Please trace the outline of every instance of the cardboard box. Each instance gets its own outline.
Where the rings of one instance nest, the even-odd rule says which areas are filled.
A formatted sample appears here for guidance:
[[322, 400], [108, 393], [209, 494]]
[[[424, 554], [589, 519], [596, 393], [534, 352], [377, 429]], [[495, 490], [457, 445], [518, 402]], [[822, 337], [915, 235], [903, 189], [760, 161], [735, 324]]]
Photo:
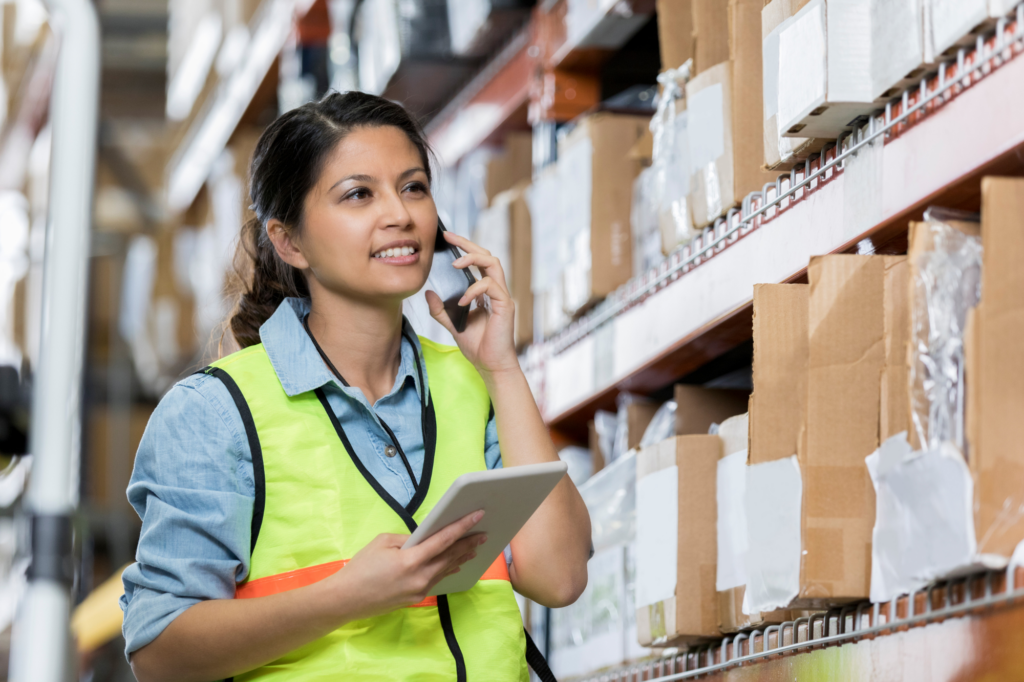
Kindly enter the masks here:
[[863, 118], [922, 75], [925, 61], [920, 3], [903, 0], [810, 0], [779, 34], [779, 128], [783, 134], [804, 137], [835, 138], [863, 124]]
[[729, 29], [727, 7], [730, 3], [725, 0], [692, 0], [693, 22], [693, 54], [694, 64], [692, 74], [698, 75], [718, 64], [730, 60]]
[[772, 170], [791, 170], [821, 150], [830, 140], [821, 138], [784, 137], [780, 128], [778, 112], [779, 102], [780, 34], [792, 24], [792, 17], [810, 0], [771, 0], [763, 9], [761, 15], [764, 128], [763, 135], [765, 168]]
[[717, 436], [677, 436], [643, 450], [637, 456], [637, 583], [636, 592], [638, 641], [645, 646], [672, 646], [721, 637], [717, 624], [717, 602], [715, 589], [717, 550], [715, 527], [716, 512], [715, 481], [717, 465], [722, 449], [722, 440]]
[[632, 275], [632, 245], [630, 221], [633, 182], [642, 169], [639, 162], [629, 158], [630, 149], [642, 138], [649, 126], [649, 117], [598, 113], [583, 118], [571, 133], [559, 143], [559, 222], [563, 309], [569, 316], [582, 312], [629, 280]]
[[750, 434], [749, 463], [755, 464], [773, 461], [797, 455], [807, 399], [807, 380], [809, 365], [808, 316], [809, 284], [756, 284], [753, 295], [753, 376], [754, 390], [750, 398]]
[[678, 68], [693, 56], [693, 15], [692, 0], [657, 0], [656, 7], [662, 70]]
[[1024, 464], [1024, 348], [1024, 270], [1020, 267], [1024, 254], [1024, 180], [1013, 178], [985, 178], [982, 182], [982, 235], [983, 245], [982, 298], [974, 317], [973, 357], [967, 364], [974, 369], [968, 381], [970, 389], [968, 432], [970, 448], [970, 466], [975, 479], [976, 534], [979, 552], [1010, 557], [1024, 534]]
[[494, 155], [487, 161], [485, 187], [488, 205], [492, 203], [495, 196], [501, 192], [511, 189], [520, 183], [532, 179], [532, 133], [515, 131], [507, 133], [503, 149]]
[[674, 386], [674, 399], [677, 404], [675, 435], [706, 435], [712, 423], [722, 424], [726, 419], [746, 412], [749, 395], [742, 391], [723, 389], [713, 389], [681, 384]]
[[798, 454], [803, 484], [801, 577], [797, 605], [816, 608], [868, 598], [869, 594], [872, 532], [875, 512], [875, 492], [864, 461], [879, 445], [881, 378], [885, 362], [884, 321], [885, 270], [906, 257], [882, 256], [830, 255], [811, 258], [809, 267], [810, 293], [808, 302], [809, 358], [805, 445]]
[[686, 86], [691, 173], [690, 200], [693, 226], [698, 229], [706, 226], [741, 202], [748, 193], [761, 190], [765, 183], [774, 181], [777, 175], [762, 169], [763, 136], [762, 101], [761, 0], [730, 0], [727, 4], [717, 0], [727, 13], [728, 60], [698, 73]]
[[910, 334], [910, 265], [907, 259], [887, 261], [884, 277], [883, 301], [884, 305], [884, 364], [881, 378], [879, 443], [903, 431], [912, 432], [910, 420], [908, 349]]
[[637, 401], [629, 404], [626, 408], [627, 430], [627, 451], [634, 448], [638, 447], [647, 428], [661, 404], [655, 403]]
[[495, 195], [490, 207], [481, 212], [473, 236], [475, 242], [492, 253], [501, 263], [504, 271], [506, 282], [515, 304], [514, 338], [517, 349], [533, 342], [533, 294], [531, 290], [532, 230], [529, 208], [526, 203], [525, 192], [528, 183], [522, 183], [517, 187]]

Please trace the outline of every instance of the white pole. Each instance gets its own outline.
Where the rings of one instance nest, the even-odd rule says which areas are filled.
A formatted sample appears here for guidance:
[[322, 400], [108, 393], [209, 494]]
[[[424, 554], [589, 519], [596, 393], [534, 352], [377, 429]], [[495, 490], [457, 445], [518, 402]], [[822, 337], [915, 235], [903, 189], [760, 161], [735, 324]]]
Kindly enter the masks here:
[[33, 470], [24, 505], [32, 539], [32, 564], [27, 591], [20, 606], [13, 634], [10, 679], [14, 682], [63, 682], [70, 679], [73, 667], [69, 627], [72, 568], [71, 522], [77, 502], [79, 434], [87, 285], [96, 153], [100, 56], [98, 19], [91, 0], [45, 0], [50, 13], [50, 24], [59, 38], [59, 53], [50, 108], [52, 147], [43, 283], [42, 321], [38, 366], [35, 371], [30, 450], [33, 456]]

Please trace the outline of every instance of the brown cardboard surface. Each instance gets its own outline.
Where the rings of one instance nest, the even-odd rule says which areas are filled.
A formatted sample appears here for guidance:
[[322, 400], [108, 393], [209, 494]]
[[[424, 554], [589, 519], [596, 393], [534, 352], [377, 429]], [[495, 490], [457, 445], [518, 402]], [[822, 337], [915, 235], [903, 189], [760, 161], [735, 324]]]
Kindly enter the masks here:
[[675, 434], [679, 436], [686, 435], [706, 435], [712, 423], [721, 423], [729, 418], [746, 412], [748, 403], [749, 395], [742, 391], [722, 389], [712, 389], [681, 384], [677, 384], [674, 389], [674, 399], [677, 404]]
[[887, 262], [884, 278], [884, 329], [885, 361], [881, 378], [879, 438], [880, 442], [903, 431], [912, 431], [910, 420], [908, 349], [910, 330], [910, 303], [909, 264], [906, 258], [897, 258]]
[[1024, 180], [1007, 178], [985, 178], [982, 183], [982, 233], [983, 247], [982, 298], [974, 319], [977, 347], [975, 380], [978, 385], [969, 391], [974, 398], [970, 465], [976, 480], [976, 530], [979, 552], [1009, 556], [1024, 537], [1024, 381], [1024, 271], [1020, 264], [1024, 258]]
[[884, 283], [886, 267], [900, 257], [878, 256], [830, 255], [811, 258], [809, 267], [808, 334], [809, 353], [808, 392], [805, 426], [805, 446], [798, 451], [803, 484], [802, 526], [803, 548], [800, 592], [795, 605], [817, 606], [866, 598], [869, 594], [871, 541], [875, 507], [874, 491], [863, 459], [879, 446], [879, 414], [882, 370], [885, 362], [884, 333]]
[[656, 7], [662, 70], [677, 68], [693, 57], [694, 40], [693, 35], [693, 15], [692, 0], [657, 0]]
[[498, 193], [510, 189], [522, 181], [531, 179], [532, 173], [532, 134], [528, 132], [511, 131], [507, 134], [503, 149], [488, 161], [486, 170], [485, 189], [488, 205]]
[[509, 206], [510, 246], [509, 251], [512, 263], [508, 264], [506, 275], [515, 306], [514, 339], [517, 347], [525, 346], [533, 341], [533, 326], [534, 304], [531, 286], [532, 242], [531, 219], [528, 205], [525, 198], [525, 191], [529, 184], [524, 182], [515, 187], [516, 195]]
[[720, 637], [717, 621], [717, 596], [715, 589], [717, 553], [715, 481], [722, 445], [718, 436], [694, 435], [675, 437], [639, 452], [637, 462], [637, 478], [675, 464], [678, 468], [678, 528], [677, 583], [674, 597], [653, 606], [637, 608], [638, 637], [642, 645], [672, 646]]
[[732, 132], [733, 193], [734, 203], [738, 203], [749, 193], [761, 190], [766, 183], [774, 181], [779, 173], [764, 170], [762, 158], [764, 152], [763, 75], [761, 36], [761, 15], [763, 0], [728, 0], [729, 57], [732, 63], [732, 95], [731, 100]]
[[605, 297], [631, 278], [632, 272], [630, 217], [633, 182], [641, 169], [640, 161], [629, 158], [630, 150], [649, 128], [650, 117], [622, 115], [602, 112], [584, 118], [565, 142], [570, 145], [579, 136], [589, 136], [593, 149], [592, 163], [591, 224], [591, 303]]
[[808, 345], [808, 301], [810, 289], [807, 284], [759, 284], [754, 286], [753, 303], [753, 377], [754, 391], [750, 398], [750, 436], [749, 463], [753, 465], [797, 455], [806, 404], [809, 350]]
[[[761, 0], [713, 0], [717, 8], [714, 13], [708, 11], [710, 21], [715, 24], [719, 12], [725, 12], [726, 61], [701, 69], [686, 87], [687, 99], [707, 87], [720, 84], [723, 90], [723, 153], [715, 162], [718, 187], [709, 187], [713, 182], [710, 176], [702, 169], [691, 177], [691, 209], [694, 226], [699, 229], [711, 223], [751, 192], [760, 191], [766, 183], [774, 181], [778, 174], [764, 169], [762, 163], [764, 140], [761, 29]], [[697, 22], [697, 6], [701, 2], [695, 2], [695, 26]]]
[[693, 75], [697, 75], [729, 59], [729, 40], [728, 33], [727, 0], [692, 0], [693, 16], [693, 50], [694, 64]]
[[634, 402], [627, 405], [627, 426], [628, 430], [627, 439], [627, 448], [631, 449], [639, 446], [641, 440], [644, 432], [652, 420], [660, 404], [656, 403], [640, 402]]

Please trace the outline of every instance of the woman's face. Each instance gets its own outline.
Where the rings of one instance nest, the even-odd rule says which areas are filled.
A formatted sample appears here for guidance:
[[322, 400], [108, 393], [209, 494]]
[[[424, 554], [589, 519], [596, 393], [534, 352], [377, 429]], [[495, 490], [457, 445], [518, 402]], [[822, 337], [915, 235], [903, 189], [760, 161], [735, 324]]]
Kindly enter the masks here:
[[[419, 291], [426, 281], [431, 265], [438, 221], [436, 207], [430, 191], [428, 176], [416, 147], [400, 129], [387, 126], [357, 128], [348, 134], [328, 156], [319, 180], [305, 199], [303, 227], [292, 240], [308, 268], [311, 289], [318, 285], [336, 294], [371, 303], [378, 301], [399, 301]], [[302, 263], [292, 263], [304, 269]]]

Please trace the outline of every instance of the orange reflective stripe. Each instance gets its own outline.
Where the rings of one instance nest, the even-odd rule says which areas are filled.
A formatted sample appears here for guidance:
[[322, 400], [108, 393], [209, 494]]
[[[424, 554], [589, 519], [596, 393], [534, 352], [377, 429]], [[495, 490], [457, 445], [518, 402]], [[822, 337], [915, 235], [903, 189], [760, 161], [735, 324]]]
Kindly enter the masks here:
[[[316, 583], [332, 575], [345, 566], [349, 560], [340, 560], [253, 580], [236, 586], [235, 599], [263, 597], [288, 591]], [[510, 581], [508, 570], [504, 554], [500, 554], [482, 576], [479, 580], [501, 580]], [[410, 607], [437, 606], [436, 597], [429, 597], [421, 602]]]

